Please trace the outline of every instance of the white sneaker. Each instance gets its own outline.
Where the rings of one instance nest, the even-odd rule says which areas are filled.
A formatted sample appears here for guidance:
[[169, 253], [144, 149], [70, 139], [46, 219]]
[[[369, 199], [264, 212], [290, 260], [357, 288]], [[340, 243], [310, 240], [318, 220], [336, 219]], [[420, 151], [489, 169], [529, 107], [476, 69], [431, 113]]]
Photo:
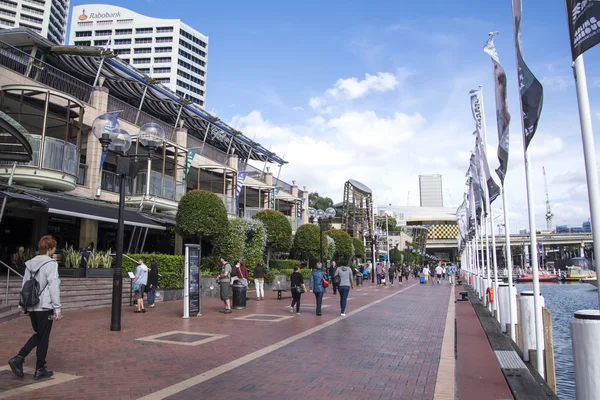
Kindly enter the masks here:
[[346, 316], [346, 314], [345, 313], [341, 313], [341, 316]]
[[294, 312], [294, 307], [290, 306], [290, 312], [294, 313], [292, 312]]

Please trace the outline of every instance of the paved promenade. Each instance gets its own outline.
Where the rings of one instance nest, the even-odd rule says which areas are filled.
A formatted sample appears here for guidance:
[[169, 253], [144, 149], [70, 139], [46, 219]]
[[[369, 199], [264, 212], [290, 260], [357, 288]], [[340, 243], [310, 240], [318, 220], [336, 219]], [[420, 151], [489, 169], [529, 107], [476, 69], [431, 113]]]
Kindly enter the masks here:
[[[181, 302], [159, 303], [145, 314], [133, 314], [133, 308], [123, 307], [122, 332], [109, 332], [110, 308], [67, 312], [63, 320], [54, 324], [47, 366], [55, 371], [55, 378], [45, 381], [33, 381], [30, 370], [23, 381], [17, 378], [1, 362], [0, 367], [0, 399], [198, 399], [294, 399], [315, 398], [376, 399], [420, 399], [453, 398], [454, 374], [437, 377], [446, 325], [453, 327], [446, 337], [446, 353], [454, 340], [453, 323], [446, 322], [451, 290], [450, 285], [419, 285], [412, 277], [408, 283], [380, 288], [368, 283], [351, 291], [346, 317], [339, 317], [339, 299], [328, 289], [321, 318], [314, 314], [314, 296], [309, 293], [302, 295], [301, 315], [290, 314], [289, 299], [278, 301], [272, 292], [264, 302], [248, 301], [246, 309], [224, 315], [217, 312], [223, 305], [216, 299], [203, 299], [202, 317], [183, 320]], [[16, 353], [31, 333], [28, 318], [22, 317], [0, 325], [0, 360], [7, 360]], [[26, 366], [34, 366], [34, 354], [26, 360]]]

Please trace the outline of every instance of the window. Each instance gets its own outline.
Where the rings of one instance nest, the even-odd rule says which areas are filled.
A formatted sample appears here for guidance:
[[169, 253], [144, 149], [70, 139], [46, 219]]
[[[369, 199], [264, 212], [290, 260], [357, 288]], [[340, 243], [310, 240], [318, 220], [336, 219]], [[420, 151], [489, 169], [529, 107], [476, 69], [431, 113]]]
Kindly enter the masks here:
[[169, 43], [173, 41], [173, 38], [171, 37], [157, 37], [156, 39], [156, 43]]
[[103, 39], [105, 40], [95, 40], [94, 42], [94, 46], [106, 46], [108, 43], [108, 39]]
[[9, 17], [13, 17], [13, 19], [16, 15], [16, 12], [12, 11], [0, 10], [0, 15], [4, 15]]
[[27, 0], [27, 2], [43, 6], [45, 5], [45, 1], [43, 0]]
[[133, 64], [146, 64], [151, 63], [151, 59], [149, 58], [134, 58], [133, 60]]
[[149, 34], [153, 33], [153, 28], [136, 28], [136, 34]]
[[152, 43], [152, 38], [136, 38], [135, 40], [135, 44], [141, 44]]
[[159, 82], [157, 83], [169, 84], [170, 82], [170, 78], [156, 78], [155, 81]]
[[78, 31], [80, 32], [76, 32], [76, 37], [91, 37], [92, 35], [92, 31]]
[[197, 38], [191, 34], [187, 32], [182, 29], [180, 29], [180, 35], [197, 44], [204, 48], [206, 48], [206, 43], [203, 41]]
[[150, 68], [138, 68], [138, 71], [141, 73], [145, 74], [149, 74], [150, 72]]
[[7, 26], [14, 26], [14, 22], [12, 21], [7, 20], [2, 18], [0, 18], [0, 24]]
[[205, 84], [205, 82], [180, 69], [178, 69], [177, 74], [195, 83], [201, 85], [199, 86], [204, 86]]
[[112, 30], [96, 30], [95, 33], [96, 36], [108, 36], [112, 35]]
[[101, 21], [96, 21], [96, 25], [101, 25], [103, 26], [108, 25], [112, 25], [113, 21], [111, 20], [103, 20]]
[[180, 49], [178, 54], [202, 66], [205, 66], [206, 64], [205, 62], [194, 56]]
[[115, 35], [123, 35], [132, 34], [132, 29], [116, 29], [115, 31]]
[[21, 13], [21, 20], [39, 24], [41, 25], [43, 22], [43, 20], [39, 18], [30, 17], [25, 15], [22, 15]]
[[91, 41], [87, 40], [89, 41], [76, 41], [73, 43], [77, 46], [91, 46]]
[[93, 21], [87, 21], [85, 22], [77, 22], [77, 25], [80, 26], [89, 26], [93, 25]]
[[158, 27], [156, 31], [158, 33], [166, 33], [173, 32], [173, 27]]
[[151, 53], [152, 51], [152, 49], [150, 48], [138, 48], [134, 49], [134, 54], [142, 54]]
[[130, 39], [116, 39], [113, 41], [114, 45], [124, 45], [131, 44], [132, 42], [132, 40]]
[[200, 90], [193, 86], [178, 79], [177, 81], [177, 85], [182, 88], [189, 90], [202, 96], [204, 96], [204, 91]]
[[179, 43], [180, 45], [203, 57], [206, 57], [206, 53], [185, 41], [181, 39], [180, 38]]
[[171, 57], [155, 57], [154, 60], [155, 63], [170, 63], [172, 59]]
[[172, 47], [155, 47], [155, 52], [158, 53], [165, 53], [172, 52]]
[[30, 12], [30, 13], [38, 15], [43, 15], [44, 13], [44, 12], [35, 8], [24, 5], [22, 5], [21, 8], [22, 11]]
[[15, 8], [17, 7], [17, 3], [10, 1], [6, 1], [2, 0], [1, 2], [0, 0], [0, 5], [3, 5], [11, 8]]
[[182, 66], [193, 72], [194, 72], [202, 76], [205, 76], [205, 72], [194, 66], [180, 59], [178, 59], [178, 65]]
[[171, 72], [171, 68], [169, 67], [163, 67], [159, 68], [153, 68], [153, 73], [159, 74], [157, 73], [169, 73]]
[[133, 19], [124, 19], [120, 20], [116, 20], [117, 24], [131, 24], [133, 23]]
[[116, 55], [131, 54], [131, 49], [127, 48], [123, 49], [117, 49], [113, 50], [113, 53]]

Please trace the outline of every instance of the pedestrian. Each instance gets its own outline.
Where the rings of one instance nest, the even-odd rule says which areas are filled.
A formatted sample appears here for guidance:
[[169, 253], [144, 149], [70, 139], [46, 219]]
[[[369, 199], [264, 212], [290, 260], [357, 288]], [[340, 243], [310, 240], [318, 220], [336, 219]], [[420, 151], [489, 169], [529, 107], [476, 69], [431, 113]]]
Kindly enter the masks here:
[[296, 308], [295, 310], [296, 314], [300, 314], [300, 306], [301, 296], [306, 290], [306, 288], [302, 274], [299, 272], [301, 268], [297, 265], [294, 266], [294, 271], [291, 275], [290, 279], [291, 283], [292, 301], [290, 308], [290, 312], [294, 312], [294, 305]]
[[220, 297], [224, 304], [224, 309], [220, 310], [221, 314], [222, 313], [228, 314], [232, 312], [229, 299], [230, 293], [230, 288], [232, 269], [231, 265], [227, 261], [226, 257], [222, 256], [220, 260], [222, 267], [220, 274], [218, 275], [217, 280], [220, 286]]
[[447, 272], [446, 264], [442, 264], [443, 271], [442, 272], [442, 277], [445, 281]]
[[426, 266], [425, 266], [422, 271], [423, 276], [425, 277], [425, 282], [428, 282], [430, 274], [429, 268]]
[[238, 278], [240, 278], [241, 282], [244, 286], [248, 286], [249, 274], [248, 270], [245, 264], [245, 262], [241, 261], [238, 273]]
[[137, 304], [137, 308], [133, 313], [145, 313], [146, 311], [144, 307], [143, 296], [144, 291], [146, 286], [148, 282], [148, 268], [145, 264], [146, 260], [143, 256], [138, 262], [138, 266], [136, 268], [133, 283], [134, 297]]
[[404, 265], [404, 270], [403, 270], [405, 277], [406, 282], [408, 282], [410, 274], [410, 270], [407, 264]]
[[25, 265], [25, 251], [24, 247], [20, 246], [22, 247], [18, 247], [16, 252], [12, 255], [11, 260], [12, 267], [19, 272], [23, 272], [23, 269]]
[[376, 268], [377, 280], [377, 286], [381, 286], [383, 277], [383, 263], [378, 263]]
[[52, 257], [56, 250], [56, 241], [51, 235], [41, 237], [38, 243], [39, 255], [26, 262], [22, 287], [32, 278], [39, 283], [39, 301], [35, 306], [26, 308], [22, 311], [29, 315], [32, 328], [35, 332], [15, 357], [11, 358], [8, 363], [13, 373], [20, 378], [24, 378], [23, 367], [24, 360], [35, 347], [36, 349], [36, 364], [33, 378], [36, 380], [53, 376], [53, 371], [46, 369], [46, 359], [53, 320], [62, 320], [60, 297], [60, 279], [58, 273], [58, 264]]
[[150, 263], [148, 276], [147, 293], [147, 300], [149, 308], [155, 308], [155, 299], [156, 293], [158, 286], [158, 279], [159, 275], [156, 261], [153, 259]]
[[337, 267], [336, 262], [334, 259], [331, 263], [328, 271], [329, 277], [331, 281], [332, 286], [334, 295], [337, 294], [337, 285], [336, 285], [334, 280], [333, 279], [338, 268]]
[[322, 314], [321, 309], [323, 296], [326, 292], [326, 288], [323, 283], [324, 281], [326, 282], [322, 263], [318, 262], [316, 268], [316, 269], [312, 271], [311, 276], [310, 284], [309, 285], [311, 293], [315, 294], [316, 304], [316, 315], [321, 316]]
[[449, 284], [453, 284], [454, 282], [454, 276], [456, 271], [454, 266], [451, 263], [447, 268], [447, 273]]
[[256, 290], [257, 301], [264, 301], [264, 281], [266, 274], [264, 266], [261, 260], [259, 260], [254, 270], [254, 282]]
[[350, 289], [354, 287], [353, 280], [353, 276], [352, 269], [346, 266], [348, 260], [341, 260], [341, 267], [337, 269], [336, 274], [333, 279], [338, 282], [338, 290], [340, 294], [340, 302], [341, 316], [346, 316], [346, 309], [347, 301]]
[[396, 272], [396, 267], [394, 263], [392, 263], [389, 268], [388, 273], [390, 284], [392, 286], [393, 286], [393, 282]]
[[435, 268], [435, 272], [437, 276], [437, 283], [440, 284], [440, 280], [442, 279], [443, 269], [441, 265], [439, 265]]

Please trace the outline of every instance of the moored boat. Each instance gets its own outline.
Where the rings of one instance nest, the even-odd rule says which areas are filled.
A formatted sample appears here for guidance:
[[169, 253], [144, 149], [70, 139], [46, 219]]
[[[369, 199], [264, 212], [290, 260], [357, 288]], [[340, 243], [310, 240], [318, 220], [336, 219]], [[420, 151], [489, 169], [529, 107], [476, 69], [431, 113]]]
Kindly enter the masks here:
[[[545, 270], [538, 270], [539, 272], [539, 282], [558, 282], [559, 279], [557, 275], [549, 272]], [[531, 273], [522, 273], [517, 279], [517, 283], [532, 282], [533, 280], [533, 274]]]

